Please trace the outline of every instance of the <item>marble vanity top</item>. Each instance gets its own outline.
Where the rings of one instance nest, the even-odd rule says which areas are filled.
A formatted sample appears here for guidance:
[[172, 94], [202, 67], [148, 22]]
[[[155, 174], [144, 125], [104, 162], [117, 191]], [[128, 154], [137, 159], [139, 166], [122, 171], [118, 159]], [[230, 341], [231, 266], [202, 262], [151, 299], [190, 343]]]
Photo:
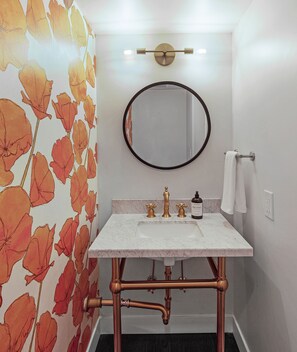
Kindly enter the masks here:
[[[156, 218], [148, 219], [145, 214], [113, 214], [109, 219], [89, 249], [89, 257], [98, 258], [139, 258], [144, 257], [148, 258], [159, 257], [167, 258], [180, 257], [184, 258], [191, 257], [230, 257], [253, 256], [253, 249], [245, 240], [220, 213], [205, 213], [202, 220], [195, 220], [190, 217], [181, 219], [174, 215], [168, 219], [162, 218], [160, 214], [156, 214]], [[180, 237], [174, 236], [174, 240], [168, 240], [168, 237], [164, 239], [157, 236], [147, 238], [138, 236], [138, 227], [140, 223], [153, 223], [151, 222], [164, 223], [194, 223], [198, 225], [200, 232], [200, 236], [184, 236], [181, 232]]]

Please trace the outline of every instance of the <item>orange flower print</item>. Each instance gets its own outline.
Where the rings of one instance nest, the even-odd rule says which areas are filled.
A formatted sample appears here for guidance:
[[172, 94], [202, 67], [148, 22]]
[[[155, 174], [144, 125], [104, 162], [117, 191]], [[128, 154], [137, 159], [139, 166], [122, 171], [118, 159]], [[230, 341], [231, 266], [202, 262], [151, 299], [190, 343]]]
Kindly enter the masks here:
[[95, 54], [94, 56], [94, 60], [93, 58], [94, 65], [93, 63], [95, 74], [96, 76], [97, 68], [97, 59]]
[[75, 238], [79, 224], [79, 215], [78, 215], [73, 219], [71, 218], [67, 219], [62, 228], [60, 232], [60, 238], [59, 242], [55, 245], [55, 249], [57, 252], [59, 256], [63, 253], [68, 257], [72, 255], [73, 248], [74, 246]]
[[10, 345], [10, 340], [9, 329], [7, 325], [5, 324], [0, 324], [0, 335], [1, 347], [3, 350], [4, 351], [9, 351]]
[[87, 86], [86, 83], [86, 75], [83, 62], [79, 59], [74, 60], [69, 66], [68, 72], [69, 76], [69, 83], [71, 91], [74, 97], [78, 104], [86, 99]]
[[57, 285], [55, 291], [54, 300], [56, 303], [53, 309], [53, 313], [54, 313], [60, 316], [68, 312], [68, 307], [71, 297], [75, 282], [76, 274], [73, 261], [69, 260], [63, 272], [60, 277]]
[[28, 120], [23, 109], [10, 100], [4, 99], [0, 99], [0, 186], [7, 186], [13, 181], [14, 175], [10, 170], [19, 157], [28, 152], [32, 144], [32, 134], [30, 122]]
[[[68, 347], [67, 352], [77, 352], [78, 350], [79, 343], [81, 332], [80, 325], [79, 327], [75, 336], [74, 336], [70, 342], [69, 346]], [[1, 331], [0, 333], [1, 335]]]
[[51, 38], [51, 34], [48, 21], [47, 19], [44, 5], [43, 0], [28, 0], [27, 7], [27, 11], [26, 16], [28, 29], [31, 35], [37, 40], [41, 42], [45, 41], [49, 41]]
[[80, 165], [82, 162], [82, 154], [87, 147], [88, 146], [89, 140], [87, 130], [85, 125], [83, 121], [81, 120], [75, 122], [74, 125], [72, 137], [74, 143], [74, 147], [75, 159]]
[[75, 263], [77, 270], [79, 274], [83, 271], [84, 262], [83, 264], [85, 254], [89, 244], [90, 238], [89, 230], [87, 226], [83, 225], [80, 230], [79, 234], [76, 236], [75, 241], [75, 249], [74, 251]]
[[88, 271], [90, 276], [91, 274], [95, 269], [97, 265], [98, 261], [96, 258], [89, 258], [88, 263]]
[[96, 105], [93, 104], [93, 102], [92, 98], [88, 95], [86, 99], [83, 104], [84, 109], [85, 113], [84, 117], [88, 124], [90, 129], [94, 127], [95, 127], [94, 124], [95, 113]]
[[65, 93], [63, 93], [57, 96], [57, 98], [58, 102], [56, 103], [52, 101], [52, 104], [54, 108], [56, 115], [57, 118], [60, 119], [67, 133], [71, 133], [70, 132], [72, 128], [75, 117], [76, 116], [78, 112], [77, 107], [77, 103], [75, 102], [71, 102], [71, 98]]
[[87, 171], [87, 175], [88, 179], [91, 179], [96, 177], [97, 166], [95, 160], [92, 149], [88, 149], [88, 158]]
[[89, 53], [87, 53], [86, 60], [86, 77], [89, 84], [94, 88], [95, 88], [95, 72], [91, 57]]
[[45, 70], [40, 67], [36, 62], [32, 61], [25, 65], [19, 73], [19, 78], [25, 90], [26, 94], [21, 90], [22, 97], [22, 101], [26, 104], [30, 105], [35, 115], [39, 120], [43, 119], [47, 117], [51, 118], [51, 115], [47, 113], [47, 109], [49, 104], [53, 82], [48, 80], [46, 76]]
[[57, 178], [64, 184], [69, 176], [73, 168], [74, 162], [74, 157], [71, 140], [66, 136], [61, 139], [56, 141], [57, 142], [53, 145], [52, 154], [53, 160], [50, 164]]
[[87, 44], [87, 40], [85, 26], [84, 21], [79, 11], [73, 6], [71, 9], [71, 15], [72, 33], [74, 41], [75, 41], [79, 48], [81, 47], [85, 47]]
[[87, 199], [88, 194], [87, 173], [87, 172], [84, 166], [79, 166], [78, 170], [73, 175], [71, 179], [71, 189], [70, 187], [71, 202], [73, 210], [80, 214], [82, 210], [82, 208], [85, 204]]
[[44, 155], [38, 152], [36, 155], [33, 155], [32, 170], [31, 178], [30, 197], [31, 203], [33, 207], [45, 204], [49, 202], [54, 198], [54, 194], [55, 186], [53, 177], [50, 170], [49, 171], [48, 163]]
[[30, 241], [32, 222], [32, 218], [29, 214], [30, 210], [30, 201], [25, 191], [20, 187], [9, 187], [0, 193], [0, 286], [9, 280], [14, 264], [23, 258], [24, 255]]
[[87, 216], [86, 215], [86, 220], [88, 220], [92, 223], [95, 217], [95, 213], [96, 199], [97, 193], [94, 193], [94, 191], [90, 191], [88, 195], [88, 197], [85, 205], [85, 209]]
[[[98, 281], [95, 281], [90, 287], [89, 292], [89, 296], [87, 297], [92, 298], [96, 298], [98, 290]], [[88, 309], [88, 311], [89, 317], [93, 317], [93, 316], [95, 309], [96, 308], [92, 308]]]
[[72, 310], [73, 322], [74, 326], [78, 326], [82, 322], [83, 318], [83, 303], [84, 299], [88, 296], [89, 286], [89, 277], [88, 270], [84, 269], [80, 276], [78, 285], [76, 287], [74, 293], [72, 305]]
[[27, 286], [33, 279], [39, 283], [43, 281], [50, 267], [54, 265], [54, 262], [50, 263], [49, 264], [52, 251], [54, 235], [55, 231], [55, 225], [51, 230], [48, 225], [36, 228], [34, 235], [31, 238], [26, 254], [23, 261], [23, 267], [32, 273], [32, 275], [26, 275], [25, 278]]
[[[1, 348], [3, 348], [3, 341], [5, 346], [9, 345], [9, 348], [3, 350], [3, 351], [20, 352], [23, 350], [23, 347], [30, 332], [35, 318], [36, 312], [36, 308], [34, 298], [25, 293], [13, 302], [8, 308], [4, 315], [4, 322], [9, 334], [4, 340], [4, 342], [1, 338]], [[0, 334], [1, 336], [1, 329]]]
[[88, 347], [89, 342], [91, 337], [91, 330], [89, 326], [90, 325], [87, 325], [82, 335], [81, 343], [80, 343], [78, 352], [86, 352]]
[[67, 9], [70, 9], [74, 1], [75, 0], [64, 0], [64, 4]]
[[11, 64], [19, 68], [24, 65], [27, 60], [28, 47], [29, 47], [28, 41], [25, 35], [27, 27], [25, 15], [21, 4], [19, 0], [1, 0], [0, 13], [0, 70], [5, 71], [8, 65]]
[[66, 8], [65, 8], [61, 5], [58, 4], [57, 0], [50, 0], [49, 5], [50, 14], [49, 12], [48, 14], [48, 18], [49, 18], [53, 33], [57, 41], [72, 42], [71, 28], [68, 16], [68, 12]]
[[49, 352], [53, 351], [57, 338], [57, 323], [55, 319], [51, 317], [51, 313], [47, 311], [41, 315], [39, 321], [36, 326], [35, 348], [35, 352]]

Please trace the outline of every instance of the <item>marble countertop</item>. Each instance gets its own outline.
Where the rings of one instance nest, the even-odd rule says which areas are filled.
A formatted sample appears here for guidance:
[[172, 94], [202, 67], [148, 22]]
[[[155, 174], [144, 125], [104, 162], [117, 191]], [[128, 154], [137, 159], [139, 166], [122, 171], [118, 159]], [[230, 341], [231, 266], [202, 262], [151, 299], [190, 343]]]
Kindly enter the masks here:
[[[202, 220], [195, 220], [190, 217], [181, 219], [174, 215], [168, 219], [162, 218], [160, 214], [156, 214], [156, 218], [151, 219], [147, 218], [145, 214], [113, 214], [109, 219], [89, 249], [88, 253], [90, 258], [152, 258], [156, 257], [165, 258], [170, 258], [179, 257], [183, 258], [192, 257], [232, 257], [253, 256], [253, 249], [247, 242], [220, 213], [205, 213]], [[140, 238], [137, 234], [137, 227], [140, 222], [197, 222], [202, 234], [200, 238], [190, 238], [181, 236], [180, 240], [170, 241], [157, 237], [151, 238]]]

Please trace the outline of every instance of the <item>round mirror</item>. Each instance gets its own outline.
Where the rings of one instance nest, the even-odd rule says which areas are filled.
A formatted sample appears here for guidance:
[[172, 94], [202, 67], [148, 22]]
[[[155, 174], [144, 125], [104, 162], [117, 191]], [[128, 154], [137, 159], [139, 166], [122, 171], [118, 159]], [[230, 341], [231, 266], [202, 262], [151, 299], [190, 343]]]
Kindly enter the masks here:
[[142, 162], [152, 167], [160, 169], [173, 169], [181, 167], [188, 164], [198, 157], [205, 147], [209, 139], [211, 128], [210, 118], [208, 110], [204, 102], [200, 96], [190, 88], [179, 83], [168, 81], [163, 81], [152, 84], [145, 87], [135, 94], [129, 103], [124, 113], [123, 126], [123, 131], [125, 140], [131, 152]]

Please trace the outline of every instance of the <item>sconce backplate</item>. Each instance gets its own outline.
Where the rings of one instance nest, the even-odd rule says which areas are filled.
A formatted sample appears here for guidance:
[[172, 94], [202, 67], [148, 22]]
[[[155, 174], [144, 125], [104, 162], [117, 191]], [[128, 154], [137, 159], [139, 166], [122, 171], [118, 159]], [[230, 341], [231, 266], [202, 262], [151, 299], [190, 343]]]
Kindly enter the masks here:
[[167, 66], [171, 64], [174, 61], [175, 57], [175, 53], [173, 52], [167, 52], [170, 51], [174, 51], [174, 47], [167, 43], [161, 43], [163, 44], [159, 44], [155, 49], [157, 51], [163, 51], [161, 52], [155, 52], [154, 55], [155, 59], [157, 63], [163, 66]]

